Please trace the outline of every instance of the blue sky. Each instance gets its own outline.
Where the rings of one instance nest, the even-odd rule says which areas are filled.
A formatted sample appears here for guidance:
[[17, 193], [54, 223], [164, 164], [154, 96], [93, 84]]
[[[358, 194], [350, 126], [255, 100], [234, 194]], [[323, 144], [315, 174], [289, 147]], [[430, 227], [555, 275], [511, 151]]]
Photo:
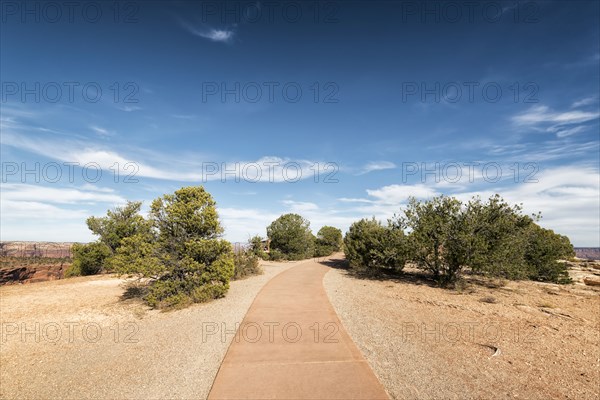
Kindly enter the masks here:
[[498, 193], [532, 213], [542, 211], [542, 225], [569, 236], [576, 246], [600, 246], [599, 102], [600, 68], [600, 10], [598, 1], [490, 2], [427, 2], [407, 1], [281, 2], [73, 2], [73, 6], [32, 2], [2, 2], [0, 71], [1, 75], [2, 240], [92, 241], [84, 219], [130, 200], [143, 200], [145, 211], [152, 199], [183, 186], [203, 184], [216, 200], [229, 241], [244, 241], [254, 234], [265, 235], [265, 227], [283, 212], [297, 212], [308, 218], [315, 233], [324, 224], [345, 229], [356, 219], [373, 216], [384, 221], [402, 209], [410, 195], [425, 199], [442, 193], [465, 199]]

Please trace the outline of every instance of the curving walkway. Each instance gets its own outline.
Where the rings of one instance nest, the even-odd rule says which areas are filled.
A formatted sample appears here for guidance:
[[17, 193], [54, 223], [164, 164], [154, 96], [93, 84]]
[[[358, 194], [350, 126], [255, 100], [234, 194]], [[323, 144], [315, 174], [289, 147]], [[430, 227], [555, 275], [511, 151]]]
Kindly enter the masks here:
[[[213, 384], [208, 399], [389, 399], [386, 393], [360, 352], [341, 324], [323, 288], [322, 280], [329, 268], [315, 260], [309, 260], [278, 275], [266, 284], [257, 296], [237, 331]], [[233, 331], [234, 327], [226, 327]]]

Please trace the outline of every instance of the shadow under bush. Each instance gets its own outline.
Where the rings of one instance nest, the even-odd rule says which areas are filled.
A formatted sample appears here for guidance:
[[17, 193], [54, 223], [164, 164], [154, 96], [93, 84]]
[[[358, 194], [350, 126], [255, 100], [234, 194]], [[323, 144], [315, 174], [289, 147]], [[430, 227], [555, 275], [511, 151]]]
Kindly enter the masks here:
[[132, 282], [127, 282], [125, 285], [125, 291], [121, 296], [121, 300], [139, 299], [141, 300], [147, 295], [149, 291], [149, 287], [148, 283], [142, 282], [137, 280]]

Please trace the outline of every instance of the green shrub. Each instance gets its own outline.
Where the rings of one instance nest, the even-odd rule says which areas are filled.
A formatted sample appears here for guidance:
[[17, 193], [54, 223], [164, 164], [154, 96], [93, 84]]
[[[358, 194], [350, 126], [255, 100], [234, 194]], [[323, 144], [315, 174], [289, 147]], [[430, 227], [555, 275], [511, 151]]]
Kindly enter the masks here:
[[315, 242], [315, 248], [314, 257], [325, 257], [330, 255], [334, 252], [329, 246], [323, 245], [317, 242], [316, 244]]
[[344, 248], [346, 256], [350, 264], [351, 268], [359, 272], [375, 274], [385, 271], [399, 272], [403, 269], [407, 258], [407, 250], [405, 237], [403, 231], [392, 226], [384, 226], [374, 219], [363, 219], [352, 224], [344, 239]]
[[168, 272], [168, 267], [167, 263], [163, 262], [163, 253], [157, 241], [148, 241], [148, 237], [141, 235], [134, 235], [134, 236], [123, 239], [120, 246], [111, 258], [107, 262], [111, 269], [121, 274], [139, 274], [145, 277], [157, 278]]
[[[215, 203], [210, 194], [201, 187], [185, 187], [153, 201], [148, 222], [149, 229], [128, 230], [128, 236], [121, 237], [114, 254], [107, 263], [118, 272], [124, 274], [133, 274], [150, 279], [148, 290], [144, 298], [150, 306], [159, 308], [182, 307], [195, 302], [201, 302], [224, 296], [229, 287], [229, 280], [233, 277], [235, 267], [232, 247], [230, 243], [219, 238], [223, 231], [219, 222]], [[146, 223], [134, 219], [138, 222], [136, 226], [146, 227]]]
[[184, 307], [192, 303], [203, 302], [224, 296], [229, 288], [229, 281], [233, 275], [234, 269], [233, 255], [228, 242], [222, 240], [223, 244], [217, 252], [218, 256], [211, 255], [211, 263], [206, 263], [197, 260], [202, 258], [208, 248], [212, 247], [211, 251], [216, 249], [211, 244], [206, 247], [206, 243], [192, 243], [190, 252], [195, 255], [173, 263], [171, 268], [156, 281], [151, 282], [148, 293], [145, 299], [151, 307], [160, 308]]
[[318, 257], [328, 256], [335, 252], [341, 251], [342, 243], [342, 233], [340, 229], [334, 227], [328, 226], [323, 226], [319, 231], [315, 239], [315, 256]]
[[89, 217], [86, 222], [89, 228], [94, 234], [99, 236], [99, 241], [108, 246], [114, 253], [120, 245], [123, 239], [129, 237], [136, 235], [151, 235], [151, 224], [139, 214], [142, 202], [128, 202], [124, 207], [117, 207], [112, 210], [108, 210], [105, 217]]
[[263, 238], [257, 235], [253, 237], [248, 241], [250, 247], [250, 251], [256, 256], [266, 261], [269, 257], [268, 253], [264, 251], [263, 242]]
[[92, 242], [94, 243], [82, 244], [74, 244], [72, 248], [73, 256], [73, 263], [65, 272], [65, 277], [84, 275], [92, 275], [97, 274], [103, 271], [105, 267], [106, 261], [112, 254], [111, 249], [103, 243], [99, 242]]
[[284, 253], [277, 249], [271, 249], [269, 253], [269, 260], [274, 261], [281, 261], [286, 260], [286, 256]]
[[525, 232], [533, 223], [533, 219], [528, 216], [522, 215], [522, 207], [518, 205], [511, 205], [504, 201], [499, 195], [491, 196], [485, 204], [478, 196], [470, 200], [462, 211], [461, 221], [462, 229], [469, 234], [464, 244], [467, 261], [472, 270], [492, 276], [513, 279], [521, 279], [527, 277], [524, 255], [527, 238]]
[[418, 267], [431, 272], [437, 281], [444, 284], [454, 281], [458, 276], [463, 267], [467, 264], [470, 249], [467, 244], [470, 239], [467, 225], [464, 221], [461, 207], [462, 203], [456, 199], [444, 196], [440, 196], [428, 201], [419, 202], [414, 198], [410, 198], [408, 206], [405, 212], [405, 219], [400, 222], [412, 229], [409, 238], [411, 249], [411, 255]]
[[258, 275], [263, 273], [262, 269], [260, 265], [259, 257], [254, 254], [251, 250], [243, 250], [234, 254], [234, 264], [235, 268], [234, 272], [233, 279], [241, 279], [251, 275]]
[[64, 275], [65, 278], [68, 278], [82, 275], [81, 270], [79, 267], [79, 265], [76, 265], [73, 263], [66, 268]]
[[566, 266], [557, 262], [558, 259], [571, 257], [574, 253], [568, 238], [556, 234], [552, 231], [541, 228], [535, 222], [541, 215], [527, 216], [522, 214], [522, 207], [518, 205], [509, 205], [499, 195], [491, 196], [485, 204], [478, 198], [474, 198], [465, 204], [453, 198], [441, 196], [428, 201], [418, 202], [412, 197], [405, 212], [405, 218], [398, 218], [399, 224], [411, 228], [409, 239], [411, 247], [411, 257], [419, 267], [430, 271], [440, 283], [445, 284], [456, 280], [463, 268], [469, 267], [474, 271], [490, 276], [512, 279], [531, 279], [564, 283], [569, 282]]
[[299, 260], [312, 257], [314, 253], [314, 237], [310, 229], [310, 223], [298, 214], [286, 214], [281, 216], [270, 224], [267, 228], [267, 234], [271, 242], [271, 253], [276, 249], [285, 255], [285, 259], [292, 260]]
[[566, 236], [558, 235], [554, 231], [542, 228], [533, 223], [527, 232], [527, 246], [525, 252], [525, 260], [528, 266], [528, 278], [534, 280], [555, 282], [556, 283], [571, 283], [566, 264], [558, 262], [557, 260], [573, 257], [575, 253], [572, 245]]

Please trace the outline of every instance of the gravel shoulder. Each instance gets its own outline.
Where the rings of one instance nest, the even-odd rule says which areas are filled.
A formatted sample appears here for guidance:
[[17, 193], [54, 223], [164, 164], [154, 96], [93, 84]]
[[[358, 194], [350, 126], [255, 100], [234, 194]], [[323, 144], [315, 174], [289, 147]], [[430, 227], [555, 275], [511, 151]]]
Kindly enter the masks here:
[[415, 270], [408, 269], [408, 277], [391, 280], [372, 280], [353, 277], [345, 269], [332, 269], [325, 275], [324, 285], [331, 301], [343, 324], [392, 398], [401, 399], [531, 398], [536, 399], [562, 398], [581, 399], [599, 399], [600, 392], [600, 290], [578, 285], [558, 285], [530, 282], [508, 282], [502, 287], [491, 287], [493, 282], [469, 283], [463, 291], [440, 289], [417, 277]]
[[150, 309], [136, 299], [123, 300], [123, 280], [112, 276], [84, 277], [22, 285], [0, 287], [0, 320], [2, 331], [0, 342], [0, 399], [22, 398], [105, 399], [206, 398], [236, 329], [261, 288], [274, 276], [298, 264], [294, 262], [281, 263], [263, 262], [264, 274], [233, 282], [226, 297], [203, 304], [198, 304], [182, 310], [163, 312]]

